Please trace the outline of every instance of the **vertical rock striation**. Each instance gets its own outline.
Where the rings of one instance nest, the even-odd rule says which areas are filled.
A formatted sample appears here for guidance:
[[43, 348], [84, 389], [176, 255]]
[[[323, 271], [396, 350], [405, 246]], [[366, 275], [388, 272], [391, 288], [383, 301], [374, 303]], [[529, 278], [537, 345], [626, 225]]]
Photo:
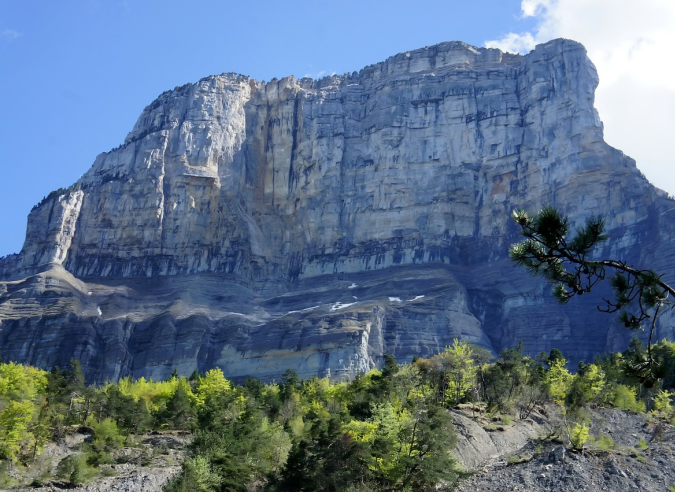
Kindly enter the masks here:
[[[73, 355], [82, 358], [89, 375], [98, 380], [128, 374], [164, 377], [176, 366], [184, 373], [220, 364], [232, 377], [277, 377], [289, 366], [303, 374], [347, 378], [376, 364], [383, 353], [392, 353], [402, 360], [434, 354], [458, 336], [496, 351], [522, 341], [532, 353], [557, 347], [576, 360], [623, 346], [626, 336], [610, 319], [593, 313], [594, 299], [565, 309], [551, 304], [546, 287], [511, 267], [506, 250], [518, 236], [508, 217], [516, 206], [535, 210], [548, 203], [559, 207], [578, 224], [597, 212], [605, 216], [612, 238], [604, 253], [673, 274], [673, 202], [646, 181], [629, 157], [603, 143], [601, 122], [592, 104], [598, 76], [580, 43], [552, 40], [523, 57], [452, 42], [400, 54], [351, 74], [315, 80], [287, 78], [264, 83], [237, 74], [222, 74], [166, 92], [145, 109], [122, 146], [98, 157], [90, 170], [68, 191], [50, 197], [32, 211], [23, 251], [0, 262], [0, 340], [4, 356], [45, 366], [61, 364]], [[672, 336], [665, 323], [660, 334]]]

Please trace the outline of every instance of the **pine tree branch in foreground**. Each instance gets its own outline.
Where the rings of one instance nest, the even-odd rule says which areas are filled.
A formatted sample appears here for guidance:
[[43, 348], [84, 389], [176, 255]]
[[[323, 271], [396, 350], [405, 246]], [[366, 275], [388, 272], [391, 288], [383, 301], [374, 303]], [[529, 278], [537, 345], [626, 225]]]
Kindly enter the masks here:
[[652, 356], [652, 344], [657, 318], [665, 306], [671, 309], [675, 306], [669, 297], [675, 298], [675, 290], [662, 280], [662, 276], [651, 270], [641, 270], [628, 265], [623, 261], [611, 259], [590, 259], [596, 246], [607, 240], [604, 220], [601, 216], [587, 218], [586, 224], [570, 236], [569, 218], [560, 214], [554, 207], [547, 206], [531, 218], [525, 210], [514, 210], [511, 217], [521, 228], [521, 234], [526, 239], [511, 246], [510, 257], [517, 265], [525, 267], [533, 276], [542, 276], [553, 285], [553, 294], [560, 304], [566, 304], [571, 298], [589, 292], [600, 282], [608, 279], [612, 287], [613, 299], [603, 299], [604, 304], [597, 307], [600, 311], [608, 313], [618, 312], [620, 321], [631, 330], [643, 330], [643, 323], [649, 321], [650, 329], [647, 357], [631, 366], [631, 373], [647, 384], [651, 384], [661, 377], [661, 369]]

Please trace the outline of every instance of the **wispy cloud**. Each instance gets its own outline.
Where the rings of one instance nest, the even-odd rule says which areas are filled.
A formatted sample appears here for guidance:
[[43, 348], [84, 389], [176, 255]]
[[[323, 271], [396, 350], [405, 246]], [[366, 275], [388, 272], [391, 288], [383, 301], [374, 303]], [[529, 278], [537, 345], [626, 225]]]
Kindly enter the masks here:
[[305, 78], [308, 78], [317, 79], [323, 76], [326, 72], [327, 71], [323, 70], [315, 73], [306, 73], [302, 76]]
[[332, 75], [330, 76], [335, 75], [336, 71], [327, 70], [323, 70], [313, 73], [307, 73], [302, 76], [305, 77], [311, 78], [317, 80], [325, 76]]
[[596, 106], [604, 125], [606, 141], [636, 159], [638, 166], [653, 183], [675, 196], [675, 170], [669, 146], [675, 131], [675, 79], [672, 75], [672, 48], [675, 44], [675, 0], [521, 0], [521, 18], [533, 18], [537, 25], [529, 32], [507, 34], [498, 39], [487, 41], [484, 45], [516, 53], [527, 53], [537, 44], [562, 36], [583, 43], [597, 69], [600, 81], [596, 94]]
[[3, 37], [9, 40], [14, 40], [18, 38], [23, 36], [23, 33], [20, 32], [12, 29], [5, 29], [2, 33]]

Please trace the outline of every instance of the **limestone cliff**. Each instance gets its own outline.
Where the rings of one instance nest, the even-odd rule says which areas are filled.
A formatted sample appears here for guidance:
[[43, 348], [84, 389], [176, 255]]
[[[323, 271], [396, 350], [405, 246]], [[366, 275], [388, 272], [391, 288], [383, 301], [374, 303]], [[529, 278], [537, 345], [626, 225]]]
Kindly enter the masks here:
[[[234, 73], [212, 76], [165, 93], [145, 109], [122, 146], [98, 156], [92, 168], [67, 191], [50, 196], [31, 212], [23, 251], [0, 262], [0, 347], [3, 357], [49, 367], [79, 356], [89, 376], [97, 380], [129, 374], [164, 377], [175, 367], [184, 373], [220, 365], [229, 376], [273, 378], [293, 367], [303, 376], [349, 377], [376, 364], [384, 352], [403, 360], [436, 353], [458, 336], [496, 351], [522, 341], [531, 353], [558, 347], [575, 360], [623, 346], [628, 335], [609, 317], [593, 312], [594, 298], [565, 308], [554, 305], [544, 284], [514, 269], [507, 257], [508, 246], [519, 238], [508, 216], [516, 206], [535, 210], [548, 203], [559, 207], [578, 224], [590, 214], [604, 214], [613, 239], [603, 252], [674, 275], [673, 202], [646, 181], [632, 160], [603, 142], [601, 122], [592, 104], [598, 77], [582, 46], [568, 40], [554, 40], [523, 56], [451, 42], [404, 53], [355, 73], [318, 80], [287, 78], [264, 83]], [[673, 336], [667, 319], [659, 335]]]

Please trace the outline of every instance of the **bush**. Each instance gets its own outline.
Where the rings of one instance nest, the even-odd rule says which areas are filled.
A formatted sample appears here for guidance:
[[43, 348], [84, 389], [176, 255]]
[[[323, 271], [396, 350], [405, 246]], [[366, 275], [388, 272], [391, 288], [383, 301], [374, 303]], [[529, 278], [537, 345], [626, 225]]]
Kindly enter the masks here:
[[109, 452], [119, 448], [125, 443], [125, 437], [121, 434], [116, 422], [111, 418], [106, 418], [99, 424], [93, 424], [94, 433], [92, 447], [98, 451], [104, 451]]
[[212, 471], [209, 461], [205, 458], [200, 456], [184, 461], [181, 473], [173, 480], [168, 484], [165, 490], [169, 492], [208, 492], [218, 489], [221, 483], [220, 477]]
[[589, 439], [589, 427], [584, 423], [577, 423], [571, 433], [571, 441], [574, 449], [581, 450]]
[[580, 371], [574, 378], [569, 392], [567, 396], [567, 402], [573, 407], [582, 406], [588, 404], [596, 399], [601, 393], [606, 383], [604, 373], [598, 365], [593, 364], [583, 365], [583, 373]]
[[636, 390], [624, 385], [617, 385], [610, 394], [610, 400], [614, 407], [636, 413], [644, 413], [646, 409], [645, 403], [636, 399]]
[[94, 431], [92, 442], [85, 446], [87, 464], [97, 467], [102, 464], [112, 463], [110, 453], [122, 447], [125, 441], [125, 437], [121, 434], [115, 421], [111, 418], [106, 418], [99, 424], [94, 421], [91, 424]]
[[83, 456], [79, 455], [70, 455], [60, 461], [57, 467], [56, 474], [57, 477], [68, 481], [71, 486], [76, 486], [81, 485], [92, 478], [95, 472], [92, 468], [88, 466]]
[[600, 450], [609, 450], [614, 448], [615, 444], [612, 438], [608, 435], [603, 435], [601, 434], [599, 438], [595, 442], [595, 447]]
[[674, 393], [668, 391], [660, 390], [654, 399], [653, 411], [658, 414], [669, 415], [672, 413], [673, 409], [671, 399]]

